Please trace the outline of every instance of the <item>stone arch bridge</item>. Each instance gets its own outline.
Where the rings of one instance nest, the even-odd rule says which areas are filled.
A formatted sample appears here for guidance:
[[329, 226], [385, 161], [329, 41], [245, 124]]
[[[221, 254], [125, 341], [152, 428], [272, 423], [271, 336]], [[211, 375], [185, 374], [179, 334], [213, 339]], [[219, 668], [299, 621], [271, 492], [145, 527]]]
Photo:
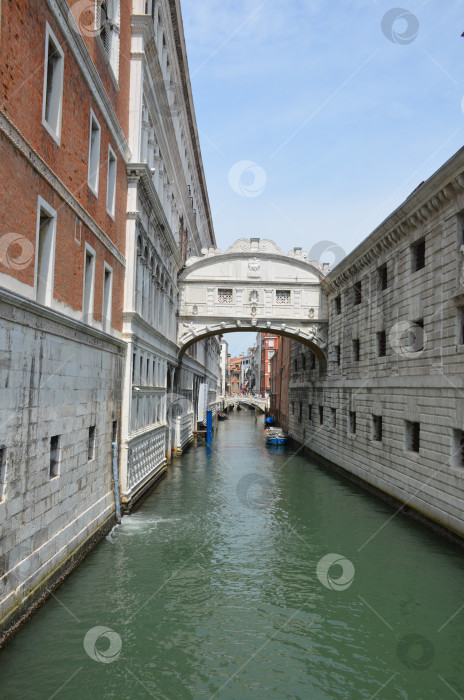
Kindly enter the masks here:
[[251, 406], [258, 409], [264, 413], [269, 407], [270, 402], [268, 397], [264, 399], [256, 397], [236, 395], [238, 396], [234, 396], [222, 397], [222, 402], [225, 408], [232, 406], [236, 407], [239, 404], [243, 404], [247, 406]]
[[272, 240], [252, 238], [238, 240], [224, 252], [213, 248], [202, 250], [202, 257], [189, 258], [178, 279], [179, 297], [178, 344], [181, 356], [190, 345], [206, 337], [238, 331], [273, 333], [289, 337], [308, 345], [320, 359], [326, 360], [328, 310], [327, 297], [320, 283], [328, 272], [328, 266], [309, 260], [301, 248], [295, 248], [286, 255]]

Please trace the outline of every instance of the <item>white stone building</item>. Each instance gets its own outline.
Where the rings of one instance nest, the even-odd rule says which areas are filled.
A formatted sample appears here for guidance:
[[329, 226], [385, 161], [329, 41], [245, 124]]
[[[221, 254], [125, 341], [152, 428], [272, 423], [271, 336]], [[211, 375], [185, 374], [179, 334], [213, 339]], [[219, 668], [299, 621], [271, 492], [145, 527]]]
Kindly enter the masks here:
[[201, 249], [215, 244], [193, 106], [179, 3], [166, 0], [133, 0], [131, 62], [129, 142], [132, 158], [128, 168], [127, 233], [126, 239], [127, 255], [123, 336], [127, 343], [127, 356], [123, 395], [121, 458], [121, 487], [124, 502], [128, 508], [165, 468], [166, 462], [173, 450], [181, 451], [191, 439], [199, 385], [208, 382], [211, 402], [217, 401], [219, 344], [216, 338], [203, 341], [186, 353], [179, 365], [176, 315], [178, 308], [177, 276], [187, 257], [199, 254]]
[[464, 378], [463, 367], [464, 339], [464, 149], [461, 150], [415, 191], [410, 197], [328, 275], [322, 283], [329, 297], [328, 362], [317, 359], [309, 349], [292, 342], [292, 372], [289, 393], [289, 433], [313, 453], [394, 502], [462, 536], [464, 532]]

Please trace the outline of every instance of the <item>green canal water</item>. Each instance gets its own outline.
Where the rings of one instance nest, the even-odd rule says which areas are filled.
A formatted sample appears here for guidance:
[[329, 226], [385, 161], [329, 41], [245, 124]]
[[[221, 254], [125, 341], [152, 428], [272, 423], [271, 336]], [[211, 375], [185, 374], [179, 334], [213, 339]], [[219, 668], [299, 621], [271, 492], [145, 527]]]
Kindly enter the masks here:
[[464, 552], [393, 511], [384, 504], [310, 461], [290, 447], [270, 448], [263, 444], [263, 420], [244, 410], [219, 426], [212, 448], [194, 447], [170, 468], [168, 475], [135, 514], [124, 518], [0, 653], [0, 698], [42, 700], [183, 698], [331, 700], [335, 699], [442, 700], [464, 698]]

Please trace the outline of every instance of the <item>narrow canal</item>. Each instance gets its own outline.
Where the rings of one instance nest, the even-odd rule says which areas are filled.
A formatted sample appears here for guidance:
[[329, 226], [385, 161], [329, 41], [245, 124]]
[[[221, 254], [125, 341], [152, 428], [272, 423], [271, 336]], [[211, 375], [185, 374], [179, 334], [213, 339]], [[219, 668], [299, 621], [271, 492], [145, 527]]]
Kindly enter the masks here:
[[263, 417], [256, 420], [252, 411], [242, 411], [220, 425], [212, 448], [194, 447], [170, 468], [168, 476], [137, 511], [114, 529], [0, 653], [0, 697], [5, 699], [128, 700], [202, 698], [279, 700], [284, 698], [317, 700], [350, 699], [419, 700], [464, 698], [464, 552], [402, 516], [392, 517], [394, 512], [383, 503], [314, 464], [291, 448], [266, 448], [263, 443]]

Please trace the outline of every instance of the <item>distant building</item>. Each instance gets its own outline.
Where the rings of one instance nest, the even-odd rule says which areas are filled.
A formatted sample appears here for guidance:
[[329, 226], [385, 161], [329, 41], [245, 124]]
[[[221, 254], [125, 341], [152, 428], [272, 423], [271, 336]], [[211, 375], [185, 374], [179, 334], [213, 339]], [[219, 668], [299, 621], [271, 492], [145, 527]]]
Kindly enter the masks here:
[[270, 362], [271, 366], [270, 383], [270, 413], [274, 418], [277, 424], [285, 430], [288, 430], [288, 392], [291, 367], [291, 345], [292, 341], [286, 337], [280, 337], [279, 348], [271, 358]]
[[262, 396], [270, 393], [270, 383], [271, 365], [270, 363], [272, 358], [279, 346], [279, 336], [271, 334], [260, 334], [260, 346], [261, 350], [260, 365], [260, 392]]
[[220, 368], [221, 394], [222, 396], [226, 395], [227, 391], [228, 367], [228, 345], [227, 341], [223, 337], [220, 340], [221, 349], [220, 360]]
[[252, 371], [253, 361], [253, 356], [254, 348], [249, 348], [249, 355], [241, 355], [241, 387], [242, 391], [247, 392], [251, 392], [253, 387], [253, 375]]
[[241, 370], [242, 358], [240, 357], [238, 358], [229, 358], [229, 370], [230, 392], [232, 394], [239, 394], [241, 391]]

